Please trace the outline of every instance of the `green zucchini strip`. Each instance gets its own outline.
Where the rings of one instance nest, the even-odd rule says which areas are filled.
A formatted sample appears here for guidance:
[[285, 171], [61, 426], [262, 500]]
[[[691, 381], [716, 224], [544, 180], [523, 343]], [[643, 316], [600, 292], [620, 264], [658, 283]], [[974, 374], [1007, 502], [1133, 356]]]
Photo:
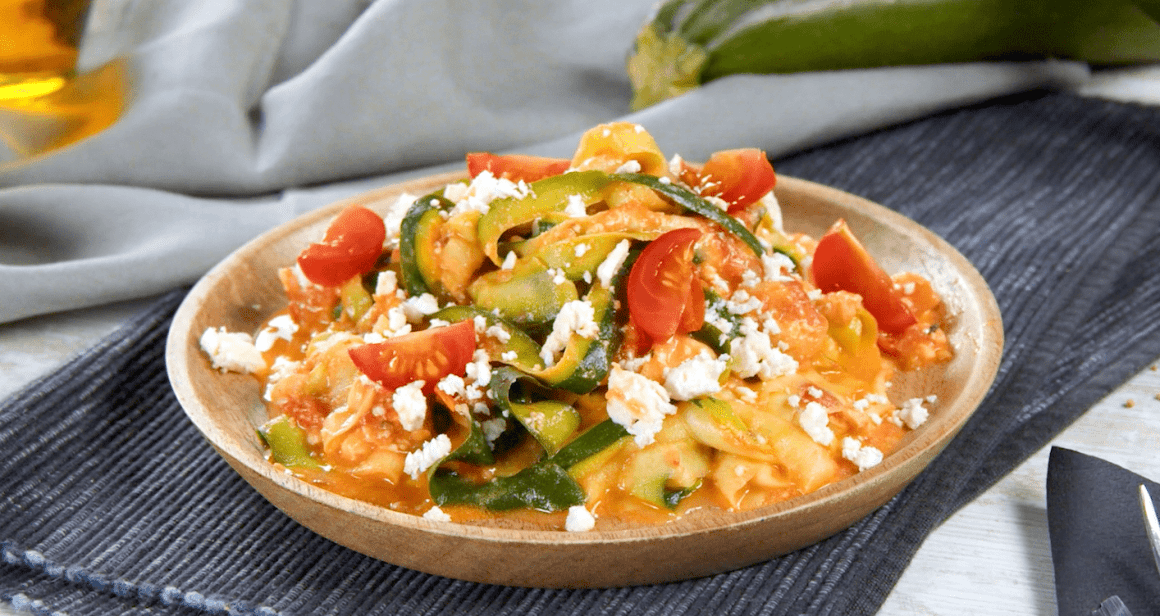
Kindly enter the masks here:
[[759, 240], [738, 220], [708, 201], [688, 190], [672, 183], [662, 182], [660, 178], [646, 174], [611, 174], [612, 179], [643, 185], [667, 197], [683, 208], [711, 220], [739, 238], [759, 256], [764, 255], [766, 251]]

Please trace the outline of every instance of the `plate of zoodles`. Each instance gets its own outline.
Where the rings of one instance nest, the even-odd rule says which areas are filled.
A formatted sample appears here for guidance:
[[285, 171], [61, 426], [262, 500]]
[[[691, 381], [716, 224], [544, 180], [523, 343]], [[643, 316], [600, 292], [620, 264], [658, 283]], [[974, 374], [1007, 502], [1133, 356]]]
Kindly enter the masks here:
[[354, 550], [403, 566], [465, 580], [525, 586], [596, 587], [672, 581], [734, 569], [811, 544], [847, 527], [900, 491], [953, 437], [989, 389], [1003, 348], [1001, 316], [983, 279], [953, 247], [913, 221], [865, 199], [800, 179], [778, 176], [763, 152], [752, 147], [719, 151], [702, 163], [665, 155], [644, 126], [618, 122], [586, 130], [570, 159], [479, 152], [466, 155], [466, 170], [389, 186], [305, 215], [252, 240], [208, 273], [190, 292], [175, 316], [166, 351], [170, 380], [187, 415], [224, 459], [274, 505], [316, 532]]

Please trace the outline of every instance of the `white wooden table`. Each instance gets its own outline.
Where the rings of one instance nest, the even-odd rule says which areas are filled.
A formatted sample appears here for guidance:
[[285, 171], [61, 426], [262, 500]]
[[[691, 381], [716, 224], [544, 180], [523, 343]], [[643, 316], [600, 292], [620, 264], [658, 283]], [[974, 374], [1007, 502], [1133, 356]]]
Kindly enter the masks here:
[[[1047, 526], [1045, 484], [1049, 445], [953, 516], [929, 536], [883, 606], [881, 615], [959, 616], [963, 614], [1018, 614], [1046, 616], [1057, 614]], [[1108, 460], [1156, 480], [1160, 475], [1160, 398], [1160, 372], [1148, 367], [1096, 405], [1050, 444], [1063, 446]], [[5, 398], [39, 376], [54, 369], [70, 357], [86, 349], [149, 302], [143, 300], [28, 319], [0, 326], [0, 400]], [[1082, 93], [1116, 99], [1160, 104], [1160, 67], [1147, 69], [1122, 71], [1095, 79]], [[24, 614], [8, 605], [0, 604], [0, 616]]]

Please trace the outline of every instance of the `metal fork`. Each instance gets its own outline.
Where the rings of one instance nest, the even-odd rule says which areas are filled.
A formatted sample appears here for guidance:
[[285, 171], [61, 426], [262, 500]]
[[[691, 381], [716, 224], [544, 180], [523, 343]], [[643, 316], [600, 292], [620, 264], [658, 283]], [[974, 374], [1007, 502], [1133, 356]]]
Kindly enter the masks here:
[[[1145, 485], [1140, 483], [1138, 490], [1141, 507], [1153, 556], [1158, 572], [1160, 572], [1160, 524], [1150, 495]], [[1127, 607], [1117, 595], [1113, 595], [1102, 602], [1100, 606], [1091, 612], [1092, 616], [1131, 616]]]
[[1160, 570], [1160, 522], [1158, 522], [1157, 515], [1152, 500], [1148, 491], [1144, 484], [1139, 484], [1139, 495], [1147, 532], [1152, 551], [1153, 556], [1159, 572]]

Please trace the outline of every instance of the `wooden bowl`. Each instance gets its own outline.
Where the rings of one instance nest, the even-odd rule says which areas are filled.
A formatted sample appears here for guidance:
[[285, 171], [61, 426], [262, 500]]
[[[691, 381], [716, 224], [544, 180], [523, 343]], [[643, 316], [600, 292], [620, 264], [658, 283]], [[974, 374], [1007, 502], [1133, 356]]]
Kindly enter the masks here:
[[912, 271], [928, 277], [947, 303], [953, 318], [948, 331], [957, 356], [949, 364], [897, 377], [890, 393], [896, 404], [910, 397], [938, 395], [929, 420], [902, 440], [899, 450], [871, 469], [789, 501], [741, 513], [703, 512], [664, 525], [575, 533], [434, 522], [326, 492], [277, 469], [267, 461], [255, 430], [266, 418], [257, 381], [253, 377], [216, 372], [198, 346], [199, 335], [209, 326], [251, 332], [286, 303], [275, 270], [292, 263], [303, 247], [320, 238], [333, 215], [353, 201], [383, 212], [403, 191], [419, 196], [464, 175], [444, 174], [383, 188], [308, 214], [261, 235], [216, 266], [194, 287], [176, 313], [167, 342], [168, 374], [186, 414], [223, 458], [268, 500], [298, 522], [333, 541], [377, 559], [429, 573], [478, 582], [537, 587], [603, 587], [658, 583], [704, 576], [743, 567], [814, 543], [842, 530], [883, 504], [915, 477], [955, 435], [986, 394], [997, 371], [1003, 344], [1001, 315], [982, 277], [962, 255], [940, 238], [901, 215], [859, 197], [800, 179], [781, 177], [776, 188], [787, 228], [819, 237], [838, 217], [844, 218], [887, 272]]

